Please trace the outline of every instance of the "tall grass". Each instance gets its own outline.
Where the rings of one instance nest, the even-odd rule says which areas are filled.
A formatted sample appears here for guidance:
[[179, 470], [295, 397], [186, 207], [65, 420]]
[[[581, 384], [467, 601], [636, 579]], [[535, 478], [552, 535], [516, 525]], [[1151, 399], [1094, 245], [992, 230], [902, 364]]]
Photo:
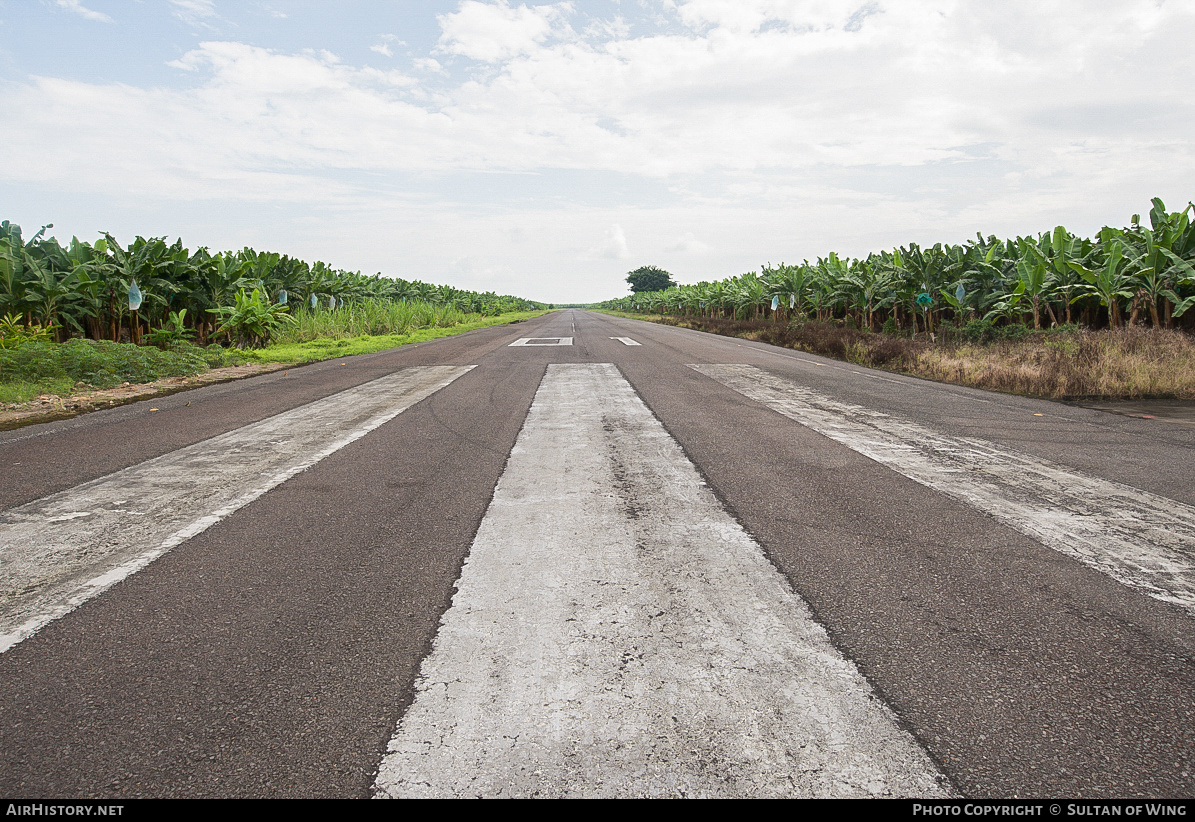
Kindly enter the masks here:
[[623, 315], [791, 348], [860, 364], [970, 387], [1045, 398], [1092, 397], [1135, 399], [1145, 397], [1195, 399], [1195, 338], [1181, 331], [1143, 327], [1089, 331], [1076, 328], [1041, 332], [1026, 331], [1023, 335], [980, 343], [964, 342], [956, 332], [948, 343], [940, 336], [937, 342], [865, 331], [831, 323], [807, 322], [784, 323], [687, 317]]
[[424, 342], [434, 339], [498, 325], [521, 322], [544, 314], [543, 310], [511, 312], [494, 316], [485, 316], [477, 314], [467, 315], [465, 321], [446, 327], [434, 327], [414, 328], [404, 333], [386, 334], [336, 339], [325, 337], [304, 342], [275, 343], [263, 348], [238, 352], [246, 359], [256, 362], [290, 363], [309, 362], [332, 358], [377, 352], [408, 344]]
[[406, 334], [418, 329], [451, 327], [481, 317], [476, 314], [468, 314], [453, 307], [418, 301], [409, 302], [380, 299], [371, 299], [352, 303], [336, 309], [311, 309], [303, 305], [291, 314], [295, 321], [279, 332], [271, 341], [275, 344], [291, 344], [308, 342], [319, 339], [349, 339], [361, 336], [382, 336], [396, 334]]
[[1006, 341], [989, 344], [928, 347], [919, 352], [908, 372], [938, 380], [1011, 393], [1054, 398], [1075, 397], [1137, 398], [1146, 397], [1169, 397], [1195, 400], [1195, 340], [1181, 331], [1146, 328], [1128, 328], [1051, 337], [1029, 337], [1019, 341]]

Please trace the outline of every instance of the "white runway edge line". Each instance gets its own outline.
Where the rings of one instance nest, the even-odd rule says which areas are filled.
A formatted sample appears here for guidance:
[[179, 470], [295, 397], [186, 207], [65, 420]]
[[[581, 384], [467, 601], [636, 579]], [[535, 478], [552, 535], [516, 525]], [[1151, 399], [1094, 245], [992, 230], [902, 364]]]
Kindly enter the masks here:
[[44, 626], [142, 568], [170, 549], [195, 536], [278, 485], [388, 421], [476, 366], [434, 366], [409, 368], [36, 501], [0, 513], [0, 652], [6, 651]]
[[726, 513], [679, 447], [611, 364], [551, 364], [548, 368], [464, 566], [457, 590], [417, 682], [415, 700], [399, 725], [374, 783], [377, 797], [554, 796], [631, 797], [678, 796], [943, 796], [949, 790], [927, 757], [853, 666], [836, 651], [805, 605], [737, 523]]
[[1109, 480], [1100, 479], [978, 439], [948, 436], [869, 408], [837, 401], [749, 365], [690, 365], [694, 369], [800, 423], [924, 485], [977, 508], [1018, 531], [1117, 580], [1195, 614], [1195, 509], [1173, 500]]

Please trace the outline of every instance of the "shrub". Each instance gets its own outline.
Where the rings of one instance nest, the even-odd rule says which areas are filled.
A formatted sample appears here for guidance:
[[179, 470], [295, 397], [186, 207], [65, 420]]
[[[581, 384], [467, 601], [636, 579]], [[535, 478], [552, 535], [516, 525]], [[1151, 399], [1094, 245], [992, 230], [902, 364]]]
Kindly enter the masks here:
[[1031, 329], [1024, 325], [1019, 323], [1014, 323], [1003, 327], [996, 330], [997, 335], [1002, 339], [1013, 340], [1019, 340], [1025, 337], [1031, 333]]
[[963, 336], [969, 341], [973, 343], [978, 343], [989, 342], [994, 338], [995, 330], [992, 322], [987, 319], [975, 319], [968, 322], [962, 330]]

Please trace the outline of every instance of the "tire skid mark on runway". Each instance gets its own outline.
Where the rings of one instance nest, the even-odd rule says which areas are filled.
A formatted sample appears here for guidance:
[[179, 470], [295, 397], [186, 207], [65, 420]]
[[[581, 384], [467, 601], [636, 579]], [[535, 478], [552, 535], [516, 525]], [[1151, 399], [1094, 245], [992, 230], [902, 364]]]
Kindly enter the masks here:
[[409, 368], [35, 501], [0, 513], [0, 652], [6, 651], [43, 627], [259, 497], [276, 486], [380, 426], [476, 366], [429, 366]]
[[551, 364], [547, 370], [472, 547], [430, 655], [423, 662], [414, 701], [399, 724], [375, 781], [376, 796], [944, 796], [951, 790], [925, 754], [850, 662], [844, 659], [752, 538], [731, 518], [671, 437], [612, 364]]
[[749, 365], [693, 365], [689, 367], [764, 405], [928, 487], [973, 506], [1014, 529], [1129, 586], [1195, 614], [1195, 507], [1123, 484], [1082, 474], [1072, 469], [980, 439], [944, 435], [911, 422], [863, 406], [837, 401], [794, 382]]

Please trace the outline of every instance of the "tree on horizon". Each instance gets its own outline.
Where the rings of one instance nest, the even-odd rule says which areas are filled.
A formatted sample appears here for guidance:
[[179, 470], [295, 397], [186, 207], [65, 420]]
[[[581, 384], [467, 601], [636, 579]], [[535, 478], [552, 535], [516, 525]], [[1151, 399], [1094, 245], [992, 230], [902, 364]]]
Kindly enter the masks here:
[[647, 265], [629, 272], [626, 279], [633, 293], [653, 292], [665, 290], [676, 285], [669, 272], [655, 266]]

